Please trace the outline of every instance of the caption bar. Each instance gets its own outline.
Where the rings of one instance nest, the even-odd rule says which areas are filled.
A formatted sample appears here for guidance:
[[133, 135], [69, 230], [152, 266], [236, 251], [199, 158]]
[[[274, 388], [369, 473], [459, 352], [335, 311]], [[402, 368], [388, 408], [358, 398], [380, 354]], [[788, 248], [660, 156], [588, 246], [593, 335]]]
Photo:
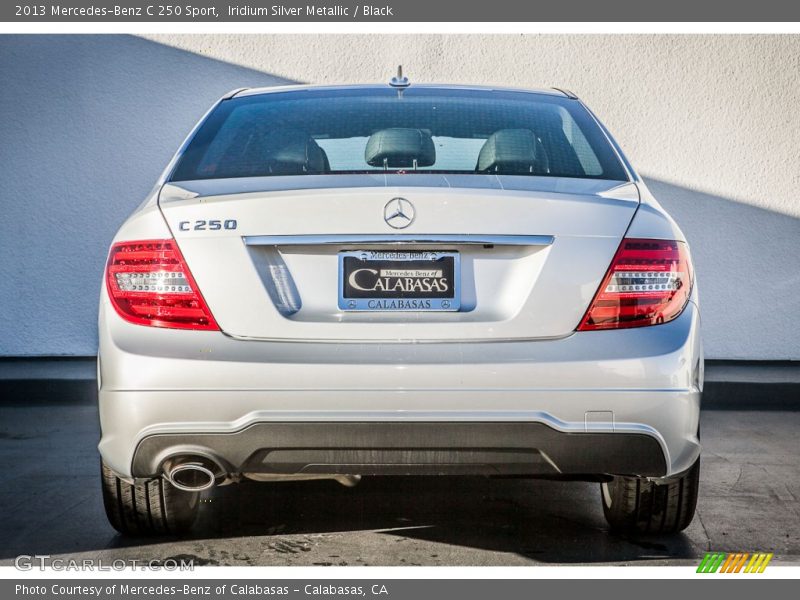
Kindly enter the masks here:
[[7, 22], [289, 22], [359, 21], [370, 22], [713, 22], [777, 22], [800, 21], [800, 3], [783, 0], [762, 0], [757, 3], [732, 3], [725, 0], [707, 0], [698, 4], [695, 0], [674, 0], [668, 3], [642, 2], [638, 0], [568, 0], [556, 3], [543, 0], [494, 0], [488, 3], [471, 0], [386, 0], [369, 3], [334, 0], [271, 2], [267, 0], [194, 0], [190, 2], [158, 3], [129, 1], [73, 0], [45, 2], [41, 1], [0, 3], [0, 21]]

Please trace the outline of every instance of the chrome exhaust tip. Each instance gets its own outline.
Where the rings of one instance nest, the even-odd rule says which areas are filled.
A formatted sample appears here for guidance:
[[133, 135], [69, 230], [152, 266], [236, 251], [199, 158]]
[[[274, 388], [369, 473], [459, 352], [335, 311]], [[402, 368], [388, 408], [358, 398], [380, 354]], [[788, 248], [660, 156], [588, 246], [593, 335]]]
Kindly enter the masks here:
[[210, 460], [199, 457], [189, 457], [181, 459], [176, 459], [170, 462], [165, 468], [165, 473], [166, 477], [171, 484], [178, 489], [191, 492], [199, 492], [211, 488], [216, 484], [217, 478], [215, 471], [219, 470], [215, 464]]

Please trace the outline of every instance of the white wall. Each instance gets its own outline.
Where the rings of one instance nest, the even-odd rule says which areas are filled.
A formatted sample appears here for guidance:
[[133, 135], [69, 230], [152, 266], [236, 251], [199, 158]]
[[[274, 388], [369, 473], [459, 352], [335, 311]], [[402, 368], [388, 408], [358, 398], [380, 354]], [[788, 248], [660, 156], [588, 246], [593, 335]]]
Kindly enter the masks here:
[[137, 205], [184, 134], [209, 103], [232, 87], [271, 84], [281, 80], [319, 83], [385, 81], [401, 62], [412, 81], [567, 87], [577, 92], [608, 125], [655, 193], [687, 233], [692, 244], [700, 281], [707, 354], [711, 358], [800, 359], [800, 259], [800, 115], [796, 109], [800, 91], [800, 36], [423, 36], [172, 36], [130, 37], [0, 37], [0, 167], [3, 214], [0, 229], [0, 355], [87, 354], [94, 352], [96, 298], [105, 250], [119, 221]]

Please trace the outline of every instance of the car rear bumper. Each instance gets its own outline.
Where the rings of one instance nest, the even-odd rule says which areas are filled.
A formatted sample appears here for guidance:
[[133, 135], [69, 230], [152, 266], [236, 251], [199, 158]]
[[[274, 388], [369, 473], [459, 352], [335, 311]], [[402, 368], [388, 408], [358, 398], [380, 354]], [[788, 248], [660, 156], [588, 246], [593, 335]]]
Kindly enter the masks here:
[[166, 458], [187, 453], [206, 455], [230, 473], [454, 473], [573, 475], [627, 474], [657, 477], [671, 476], [689, 468], [701, 451], [697, 436], [702, 378], [702, 356], [698, 311], [693, 303], [672, 323], [639, 329], [577, 333], [559, 340], [426, 343], [348, 343], [238, 341], [216, 332], [179, 331], [136, 326], [123, 322], [101, 303], [99, 371], [102, 436], [99, 449], [105, 462], [122, 478], [156, 476]]
[[542, 422], [284, 422], [257, 422], [234, 433], [164, 434], [149, 435], [139, 443], [133, 457], [133, 476], [146, 477], [159, 472], [163, 463], [171, 457], [200, 455], [216, 463], [218, 472], [231, 473], [293, 475], [334, 474], [385, 475], [441, 474], [528, 475], [594, 475], [609, 472], [662, 478], [668, 472], [665, 456], [658, 439], [645, 432], [594, 433], [561, 431]]

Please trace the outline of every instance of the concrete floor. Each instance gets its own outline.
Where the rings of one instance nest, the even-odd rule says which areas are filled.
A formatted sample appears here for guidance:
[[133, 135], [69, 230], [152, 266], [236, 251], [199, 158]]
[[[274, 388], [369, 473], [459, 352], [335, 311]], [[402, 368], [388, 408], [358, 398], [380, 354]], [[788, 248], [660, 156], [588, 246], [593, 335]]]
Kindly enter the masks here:
[[774, 551], [776, 564], [800, 564], [800, 412], [713, 411], [702, 414], [704, 450], [698, 516], [683, 535], [658, 537], [626, 538], [610, 535], [603, 519], [597, 484], [473, 478], [373, 478], [350, 490], [332, 482], [268, 484], [247, 483], [217, 489], [204, 500], [203, 511], [191, 538], [158, 540], [126, 539], [118, 536], [105, 520], [98, 482], [97, 413], [92, 406], [65, 405], [25, 407], [0, 406], [0, 564], [10, 564], [18, 554], [46, 554], [71, 558], [136, 559], [194, 558], [196, 565], [432, 565], [643, 564], [695, 564], [705, 551]]

